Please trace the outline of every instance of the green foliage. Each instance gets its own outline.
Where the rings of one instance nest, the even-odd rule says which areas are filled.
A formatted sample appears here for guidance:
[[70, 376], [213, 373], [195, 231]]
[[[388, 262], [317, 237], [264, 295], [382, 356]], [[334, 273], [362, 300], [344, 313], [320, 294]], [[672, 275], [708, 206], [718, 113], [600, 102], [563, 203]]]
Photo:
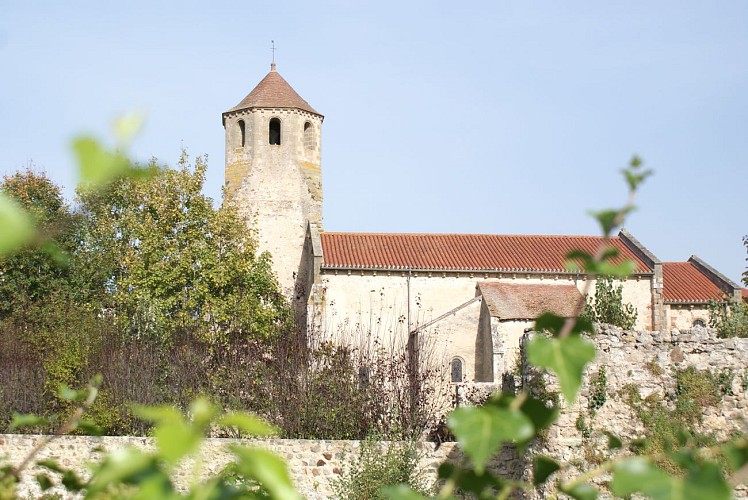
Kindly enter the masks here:
[[125, 177], [115, 180], [104, 189], [79, 191], [84, 220], [78, 256], [82, 275], [102, 307], [117, 311], [116, 320], [122, 323], [132, 338], [151, 338], [168, 342], [181, 332], [188, 331], [207, 342], [225, 343], [233, 336], [268, 339], [289, 325], [290, 311], [278, 290], [268, 255], [255, 258], [255, 246], [243, 222], [233, 207], [226, 203], [220, 210], [213, 209], [212, 200], [201, 194], [207, 166], [203, 158], [198, 157], [193, 168], [184, 153], [176, 171], [151, 164], [148, 169], [150, 175], [144, 178]]
[[585, 307], [584, 314], [591, 322], [602, 323], [614, 325], [624, 329], [632, 329], [636, 323], [637, 315], [637, 309], [631, 304], [624, 304], [622, 296], [623, 290], [623, 285], [615, 286], [612, 278], [605, 276], [600, 276], [597, 280], [595, 286], [595, 295], [588, 297]]
[[673, 452], [682, 446], [710, 446], [715, 444], [714, 437], [700, 434], [696, 431], [706, 409], [715, 406], [719, 403], [724, 392], [723, 386], [720, 382], [720, 377], [707, 370], [699, 370], [691, 366], [674, 372], [676, 387], [672, 408], [659, 397], [653, 394], [642, 400], [636, 387], [632, 385], [625, 387], [625, 399], [635, 412], [647, 430], [646, 438], [634, 443], [634, 448], [639, 454], [652, 456], [659, 467], [671, 474], [683, 474], [683, 469]]
[[718, 334], [721, 338], [736, 337], [748, 337], [748, 302], [736, 302], [711, 300], [708, 305], [709, 314], [710, 316], [709, 323], [710, 327], [715, 328]]
[[[388, 494], [384, 493], [383, 488], [399, 485], [408, 485], [411, 494], [426, 495], [430, 490], [430, 486], [426, 482], [423, 472], [418, 466], [420, 455], [417, 443], [413, 441], [395, 442], [384, 443], [370, 437], [361, 442], [359, 455], [333, 484], [333, 489], [338, 497], [353, 500], [372, 500], [390, 498], [395, 492]], [[398, 492], [396, 498], [403, 498]]]
[[607, 399], [607, 374], [605, 366], [600, 366], [596, 374], [591, 377], [589, 383], [589, 399], [588, 404], [589, 410], [592, 415], [606, 403]]

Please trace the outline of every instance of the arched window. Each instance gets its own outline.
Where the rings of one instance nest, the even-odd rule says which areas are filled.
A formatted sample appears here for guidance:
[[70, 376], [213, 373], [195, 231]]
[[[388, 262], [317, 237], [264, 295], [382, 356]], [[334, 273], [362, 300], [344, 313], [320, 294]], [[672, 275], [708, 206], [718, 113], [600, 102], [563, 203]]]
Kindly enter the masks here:
[[451, 378], [451, 382], [458, 383], [463, 381], [463, 361], [459, 358], [453, 358], [450, 364]]
[[698, 327], [705, 328], [706, 326], [706, 324], [704, 320], [702, 319], [696, 319], [695, 321], [694, 319], [692, 326], [694, 327]]
[[304, 143], [305, 148], [309, 150], [313, 149], [315, 144], [314, 128], [312, 124], [307, 121], [304, 125], [303, 133]]
[[277, 118], [272, 118], [269, 123], [269, 144], [274, 145], [281, 145], [281, 121]]
[[243, 120], [239, 120], [238, 123], [239, 130], [240, 134], [240, 142], [239, 140], [240, 147], [245, 147], [245, 139], [246, 135], [245, 130], [245, 123]]

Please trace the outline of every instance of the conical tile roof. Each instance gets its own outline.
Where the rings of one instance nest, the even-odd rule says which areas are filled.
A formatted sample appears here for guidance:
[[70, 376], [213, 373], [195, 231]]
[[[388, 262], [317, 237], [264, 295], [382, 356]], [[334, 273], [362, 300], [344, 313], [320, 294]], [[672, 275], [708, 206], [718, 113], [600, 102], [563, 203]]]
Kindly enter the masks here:
[[240, 103], [226, 112], [231, 112], [245, 109], [258, 108], [293, 108], [309, 112], [318, 115], [322, 116], [302, 98], [275, 69], [275, 65], [273, 64], [270, 71], [263, 79]]

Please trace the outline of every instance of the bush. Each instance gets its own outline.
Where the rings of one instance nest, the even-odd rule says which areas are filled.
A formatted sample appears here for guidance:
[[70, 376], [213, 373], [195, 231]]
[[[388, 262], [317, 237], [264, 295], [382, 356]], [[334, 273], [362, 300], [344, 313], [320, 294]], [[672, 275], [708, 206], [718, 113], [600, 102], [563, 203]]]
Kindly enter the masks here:
[[416, 442], [411, 441], [383, 443], [372, 438], [368, 438], [361, 442], [359, 460], [353, 460], [349, 468], [333, 485], [333, 489], [338, 497], [350, 500], [384, 500], [391, 497], [383, 495], [381, 491], [383, 487], [401, 484], [408, 484], [413, 490], [423, 494], [428, 494], [429, 487], [426, 483], [423, 472], [417, 467], [420, 457]]
[[593, 322], [609, 324], [625, 329], [629, 330], [633, 328], [636, 322], [637, 316], [637, 309], [631, 304], [624, 304], [622, 299], [623, 285], [614, 286], [613, 279], [609, 277], [602, 276], [597, 279], [595, 286], [595, 295], [587, 298], [583, 316]]

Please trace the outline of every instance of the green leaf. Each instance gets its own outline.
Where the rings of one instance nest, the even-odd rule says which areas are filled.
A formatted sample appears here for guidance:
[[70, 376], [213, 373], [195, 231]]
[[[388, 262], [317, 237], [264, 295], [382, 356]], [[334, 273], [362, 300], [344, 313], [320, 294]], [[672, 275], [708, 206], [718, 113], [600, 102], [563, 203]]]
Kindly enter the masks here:
[[690, 499], [695, 500], [705, 498], [718, 500], [731, 498], [731, 490], [722, 476], [719, 466], [709, 462], [701, 464], [694, 463], [685, 477], [672, 476], [664, 472], [653, 464], [648, 458], [640, 457], [635, 457], [615, 463], [613, 470], [613, 479], [610, 484], [611, 491], [617, 496], [628, 496], [638, 492], [648, 496], [655, 500], [676, 499]]
[[49, 489], [54, 486], [54, 484], [47, 474], [40, 473], [35, 476], [37, 483], [43, 492]]
[[183, 420], [179, 420], [166, 424], [157, 425], [154, 435], [158, 445], [159, 455], [165, 459], [169, 464], [174, 465], [184, 457], [197, 450], [202, 440], [202, 435], [198, 430], [191, 426]]
[[3, 193], [0, 193], [0, 256], [9, 254], [21, 248], [25, 245], [31, 242], [35, 234], [34, 222], [29, 213], [17, 202]]
[[73, 143], [73, 148], [78, 160], [80, 182], [94, 189], [99, 188], [127, 172], [130, 167], [130, 163], [126, 156], [118, 152], [113, 153], [103, 148], [97, 140], [91, 137], [83, 137], [76, 139]]
[[142, 128], [145, 118], [144, 113], [135, 111], [127, 114], [115, 120], [114, 127], [115, 135], [120, 143], [128, 143], [139, 133]]
[[206, 399], [201, 397], [194, 400], [190, 405], [190, 414], [192, 418], [193, 425], [200, 429], [207, 428], [217, 413], [218, 409]]
[[550, 427], [556, 420], [560, 411], [557, 407], [549, 408], [544, 402], [532, 397], [527, 397], [520, 408], [520, 411], [528, 417], [532, 422], [536, 432]]
[[722, 451], [732, 471], [737, 471], [748, 463], [748, 439], [742, 439], [741, 441], [734, 443], [730, 443], [723, 446]]
[[558, 378], [561, 389], [568, 404], [573, 404], [579, 390], [585, 365], [595, 359], [595, 346], [581, 336], [571, 336], [562, 339], [558, 338], [550, 339], [537, 335], [530, 340], [527, 349], [529, 362], [535, 366], [547, 369], [555, 374]]
[[403, 484], [392, 486], [386, 486], [381, 489], [381, 492], [384, 497], [394, 500], [402, 499], [403, 500], [425, 500], [426, 497], [414, 491], [407, 485]]
[[284, 461], [279, 457], [271, 452], [258, 448], [252, 448], [237, 446], [229, 447], [237, 457], [237, 471], [248, 478], [254, 479], [270, 492], [272, 498], [297, 499], [302, 498], [294, 488]]
[[48, 425], [49, 420], [43, 417], [31, 414], [25, 414], [13, 413], [12, 420], [9, 429], [12, 430], [23, 427], [33, 426], [40, 425]]
[[622, 448], [622, 442], [620, 438], [608, 431], [604, 431], [608, 438], [608, 449], [612, 450], [614, 449], [618, 449]]
[[466, 468], [464, 469], [448, 462], [443, 462], [438, 469], [438, 477], [443, 480], [454, 479], [459, 489], [467, 493], [473, 493], [476, 497], [481, 498], [486, 491], [503, 489], [506, 484], [504, 480], [492, 474], [488, 471], [478, 474], [475, 470]]
[[74, 472], [70, 470], [64, 470], [62, 473], [61, 482], [69, 492], [70, 491], [76, 492], [82, 490], [85, 486], [84, 481]]
[[[537, 332], [548, 331], [552, 333], [554, 337], [558, 336], [566, 320], [561, 317], [551, 313], [544, 313], [535, 320], [534, 330]], [[592, 323], [587, 319], [583, 317], [578, 317], [576, 320], [572, 328], [572, 334], [577, 334], [585, 332], [593, 332], [594, 330]]]
[[104, 490], [111, 484], [139, 484], [147, 478], [154, 476], [158, 477], [163, 489], [170, 490], [168, 477], [159, 469], [156, 458], [134, 448], [127, 448], [112, 451], [94, 471], [91, 481], [87, 488], [90, 494]]
[[98, 425], [94, 422], [90, 420], [80, 420], [77, 426], [77, 428], [87, 435], [92, 436], [101, 436], [103, 433], [103, 429]]
[[481, 474], [485, 469], [485, 464], [492, 455], [497, 452], [503, 443], [514, 443], [527, 441], [535, 435], [533, 424], [529, 418], [520, 412], [489, 406], [482, 407], [465, 407], [454, 410], [448, 417], [448, 425], [455, 435], [461, 447], [471, 458], [477, 473]]
[[220, 417], [217, 421], [218, 424], [225, 427], [231, 427], [239, 429], [243, 433], [252, 436], [270, 436], [278, 434], [278, 430], [258, 417], [254, 415], [244, 412], [232, 412]]
[[88, 390], [74, 390], [69, 387], [65, 384], [60, 384], [58, 394], [60, 398], [66, 401], [85, 401], [88, 396]]
[[603, 236], [607, 237], [611, 235], [615, 228], [622, 224], [626, 215], [632, 211], [634, 207], [628, 207], [628, 206], [621, 209], [609, 209], [598, 211], [590, 211], [589, 214], [595, 218], [600, 225]]
[[533, 484], [537, 486], [545, 482], [550, 475], [560, 469], [559, 464], [551, 458], [543, 455], [536, 455], [533, 459], [534, 464], [533, 467]]
[[53, 472], [61, 473], [64, 469], [58, 464], [56, 460], [49, 458], [45, 459], [39, 460], [35, 464], [39, 466], [47, 469]]
[[561, 486], [561, 491], [566, 494], [577, 500], [595, 500], [598, 495], [598, 490], [594, 487], [587, 483], [581, 483], [583, 484], [578, 484], [571, 487], [567, 487]]

